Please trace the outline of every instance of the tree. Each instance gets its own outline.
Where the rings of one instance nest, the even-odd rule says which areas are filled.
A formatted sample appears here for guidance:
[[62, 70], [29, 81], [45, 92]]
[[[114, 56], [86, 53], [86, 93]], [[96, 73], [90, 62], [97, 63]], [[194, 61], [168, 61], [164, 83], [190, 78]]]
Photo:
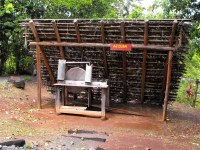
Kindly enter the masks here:
[[1, 75], [4, 70], [4, 65], [5, 63], [10, 50], [9, 46], [10, 46], [12, 35], [12, 33], [14, 29], [13, 17], [14, 7], [12, 3], [14, 1], [10, 0], [1, 0], [0, 5], [0, 38], [0, 68], [0, 73]]

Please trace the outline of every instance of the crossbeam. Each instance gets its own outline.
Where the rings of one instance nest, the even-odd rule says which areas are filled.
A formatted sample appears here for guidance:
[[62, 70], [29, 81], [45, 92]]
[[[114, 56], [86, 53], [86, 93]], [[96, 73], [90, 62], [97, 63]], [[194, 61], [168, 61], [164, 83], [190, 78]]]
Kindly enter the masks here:
[[[34, 45], [37, 46], [35, 45], [44, 46], [60, 46], [77, 47], [110, 47], [111, 44], [97, 43], [83, 43], [67, 42], [60, 42], [62, 43], [56, 42], [51, 42], [44, 41], [40, 42], [30, 42], [30, 45]], [[144, 50], [143, 49], [158, 51], [175, 51], [176, 49], [177, 48], [173, 47], [158, 45], [152, 45], [136, 44], [131, 44], [133, 50], [134, 49]]]

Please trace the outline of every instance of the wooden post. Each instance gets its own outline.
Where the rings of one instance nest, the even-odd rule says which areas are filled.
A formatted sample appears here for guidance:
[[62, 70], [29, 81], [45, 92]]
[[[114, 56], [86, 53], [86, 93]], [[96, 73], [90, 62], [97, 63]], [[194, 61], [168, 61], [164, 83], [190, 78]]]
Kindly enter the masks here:
[[41, 104], [42, 106], [41, 101], [41, 64], [40, 51], [39, 46], [36, 46], [36, 54], [37, 68], [37, 95], [38, 99], [37, 97], [38, 103], [38, 109], [41, 109]]
[[[103, 47], [103, 58], [104, 62], [103, 60], [104, 66], [104, 70], [105, 74], [104, 75], [107, 80], [108, 78], [108, 71], [107, 60], [106, 49], [107, 48]], [[104, 23], [102, 19], [101, 24], [101, 37], [102, 43], [105, 43], [105, 32]]]
[[[56, 35], [57, 40], [60, 44], [61, 43], [61, 39], [59, 33], [55, 20], [53, 20], [52, 23], [54, 30], [54, 31]], [[64, 59], [65, 59], [65, 55], [64, 50], [62, 46], [59, 46], [61, 58]]]
[[167, 77], [166, 88], [165, 92], [164, 105], [163, 112], [163, 116], [162, 120], [165, 121], [166, 119], [167, 108], [168, 100], [170, 89], [171, 75], [172, 65], [172, 61], [173, 53], [174, 52], [170, 51], [168, 53], [168, 58], [167, 73]]
[[[123, 102], [126, 103], [127, 103], [127, 82], [126, 75], [127, 77], [126, 72], [126, 60], [127, 62], [126, 57], [126, 53], [128, 52], [124, 52], [122, 53], [123, 65]], [[123, 22], [125, 21], [121, 22], [121, 39], [122, 43], [125, 43], [125, 22]]]
[[[167, 67], [168, 65], [167, 66], [168, 62], [168, 61], [167, 59], [165, 63], [164, 76], [162, 86], [161, 94], [160, 99], [160, 104], [164, 103], [163, 102], [164, 94], [166, 93], [164, 93], [166, 85], [167, 75], [167, 69], [168, 71]], [[174, 40], [177, 27], [177, 22], [178, 24], [177, 20], [174, 20], [172, 27], [172, 30], [171, 35], [169, 41], [169, 47], [173, 47]], [[168, 54], [169, 56], [169, 53]]]
[[[36, 44], [37, 48], [38, 49], [39, 49], [42, 55], [44, 62], [45, 65], [47, 69], [50, 76], [51, 82], [53, 85], [55, 82], [55, 78], [52, 70], [49, 64], [43, 49], [42, 48], [39, 44]], [[32, 31], [36, 42], [40, 42], [40, 40], [36, 29], [33, 21], [31, 20], [29, 23], [29, 25]]]
[[[146, 72], [146, 65], [147, 53], [147, 49], [144, 49], [143, 56], [142, 70], [141, 85], [141, 101], [143, 104], [144, 100], [144, 96], [145, 86]], [[144, 27], [144, 45], [148, 45], [148, 20], [145, 20]]]
[[[78, 21], [76, 20], [74, 20], [74, 24], [76, 32], [77, 38], [77, 42], [80, 43], [81, 43], [81, 39], [80, 32], [78, 24]], [[84, 53], [83, 47], [80, 47], [81, 55], [81, 61], [83, 59]]]

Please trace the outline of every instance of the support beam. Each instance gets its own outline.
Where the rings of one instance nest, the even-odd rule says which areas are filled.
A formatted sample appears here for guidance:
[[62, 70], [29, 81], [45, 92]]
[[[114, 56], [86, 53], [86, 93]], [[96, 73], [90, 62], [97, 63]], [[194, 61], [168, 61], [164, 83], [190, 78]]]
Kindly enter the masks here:
[[[107, 80], [108, 78], [108, 73], [107, 58], [106, 49], [107, 48], [103, 47], [103, 56], [104, 70], [105, 74], [104, 75]], [[105, 32], [104, 23], [105, 22], [101, 21], [101, 39], [102, 43], [105, 43]]]
[[[160, 99], [160, 104], [164, 103], [163, 102], [164, 94], [166, 93], [164, 93], [166, 85], [167, 75], [167, 65], [168, 67], [167, 63], [168, 65], [168, 61], [167, 59], [165, 63], [164, 76], [162, 86], [161, 94]], [[169, 41], [169, 47], [171, 47], [172, 49], [174, 41], [175, 37], [175, 35], [177, 28], [177, 22], [178, 24], [177, 20], [174, 20], [172, 27], [172, 30]]]
[[[30, 45], [48, 46], [60, 46], [77, 47], [105, 47], [109, 48], [110, 46], [110, 44], [96, 43], [83, 43], [67, 42], [60, 42], [62, 43], [56, 42], [49, 42], [45, 41], [43, 42], [30, 42]], [[170, 51], [168, 50], [173, 51], [177, 49], [173, 47], [167, 47], [166, 45], [166, 47], [158, 45], [152, 45], [136, 44], [131, 44], [131, 45], [133, 49], [144, 50], [144, 49], [158, 51]]]
[[[143, 104], [144, 100], [144, 96], [145, 86], [146, 72], [146, 65], [147, 53], [147, 49], [144, 49], [143, 56], [142, 70], [141, 85], [141, 101]], [[148, 45], [148, 20], [145, 20], [144, 27], [144, 45]]]
[[[55, 78], [52, 70], [49, 64], [43, 49], [41, 46], [42, 45], [37, 45], [37, 47], [40, 51], [42, 55], [44, 62], [45, 65], [47, 69], [50, 76], [50, 78], [53, 85], [55, 82]], [[40, 40], [36, 29], [33, 21], [31, 20], [29, 23], [29, 25], [32, 31], [36, 42], [40, 42]]]
[[[59, 33], [55, 20], [52, 20], [52, 24], [57, 40], [57, 42], [61, 43], [61, 39]], [[59, 46], [61, 58], [64, 59], [65, 59], [65, 55], [64, 50], [62, 46]]]
[[173, 53], [174, 52], [170, 51], [168, 53], [168, 59], [167, 63], [168, 61], [167, 70], [167, 79], [166, 86], [165, 95], [164, 102], [163, 111], [163, 115], [162, 120], [164, 121], [166, 120], [167, 108], [168, 101], [170, 89], [171, 75], [172, 65], [172, 61]]
[[[127, 52], [122, 52], [123, 66], [123, 102], [126, 103], [127, 103], [127, 81], [126, 66], [127, 65], [126, 62], [127, 64], [126, 60], [127, 62], [126, 57]], [[125, 21], [121, 22], [121, 39], [122, 43], [125, 43], [125, 22], [123, 22]]]
[[[78, 24], [78, 21], [76, 20], [74, 20], [74, 24], [77, 37], [77, 42], [80, 43], [81, 43], [81, 39], [80, 32]], [[80, 47], [80, 51], [81, 55], [80, 53], [81, 57], [81, 61], [83, 59], [84, 53], [83, 47]]]
[[39, 46], [36, 46], [36, 54], [37, 68], [37, 95], [38, 99], [37, 97], [38, 103], [38, 109], [41, 109], [41, 104], [42, 106], [41, 101], [41, 61], [40, 50]]

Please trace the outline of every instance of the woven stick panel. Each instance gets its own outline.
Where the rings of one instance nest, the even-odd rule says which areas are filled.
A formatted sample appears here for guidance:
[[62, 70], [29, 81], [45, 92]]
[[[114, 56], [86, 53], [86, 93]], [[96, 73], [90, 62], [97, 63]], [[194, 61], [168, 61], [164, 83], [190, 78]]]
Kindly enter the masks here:
[[[174, 100], [176, 97], [176, 92], [178, 88], [178, 85], [184, 71], [184, 57], [188, 50], [188, 41], [189, 29], [191, 20], [176, 20], [177, 27], [174, 34], [174, 39], [171, 39], [174, 20], [122, 20], [118, 19], [106, 20], [96, 20], [33, 20], [34, 25], [40, 41], [51, 42], [57, 42], [56, 32], [53, 27], [53, 21], [56, 24], [61, 42], [86, 43], [119, 43], [144, 44], [144, 39], [148, 36], [147, 45], [169, 47], [171, 42], [171, 47], [177, 48], [176, 49], [173, 54], [171, 79], [169, 100]], [[124, 78], [123, 58], [123, 53], [119, 51], [110, 51], [110, 48], [96, 47], [72, 47], [62, 46], [67, 61], [90, 61], [93, 65], [93, 78], [99, 80], [106, 78], [109, 79], [110, 87], [110, 94], [113, 101], [119, 102], [123, 101], [124, 92], [126, 92], [126, 98], [129, 101], [134, 100], [141, 101], [142, 81], [142, 75], [144, 70], [143, 66], [144, 50], [142, 49], [133, 48], [132, 51], [125, 54], [126, 68], [126, 78]], [[158, 50], [150, 49], [152, 50], [147, 50], [146, 59], [146, 70], [144, 84], [144, 96], [145, 102], [159, 104], [163, 102], [163, 93], [165, 92], [167, 68], [168, 51]], [[60, 51], [60, 47], [52, 46], [42, 46], [55, 78], [57, 74], [58, 59], [61, 59]], [[27, 42], [35, 41], [29, 22], [31, 20], [22, 20], [20, 23], [24, 32], [24, 36]], [[41, 68], [43, 84], [47, 85], [50, 91], [54, 91], [50, 81], [50, 76], [46, 67], [42, 60], [42, 66]], [[99, 90], [96, 88], [93, 92], [93, 98], [99, 100], [101, 96]], [[82, 98], [87, 98], [87, 91], [83, 91], [78, 95]], [[35, 47], [32, 45], [30, 51], [35, 59]], [[145, 35], [145, 23], [148, 23], [148, 35]], [[78, 65], [69, 65], [68, 68], [74, 67]], [[78, 67], [86, 68], [84, 65]], [[124, 36], [122, 34], [124, 29]], [[124, 90], [126, 84], [126, 91]]]

